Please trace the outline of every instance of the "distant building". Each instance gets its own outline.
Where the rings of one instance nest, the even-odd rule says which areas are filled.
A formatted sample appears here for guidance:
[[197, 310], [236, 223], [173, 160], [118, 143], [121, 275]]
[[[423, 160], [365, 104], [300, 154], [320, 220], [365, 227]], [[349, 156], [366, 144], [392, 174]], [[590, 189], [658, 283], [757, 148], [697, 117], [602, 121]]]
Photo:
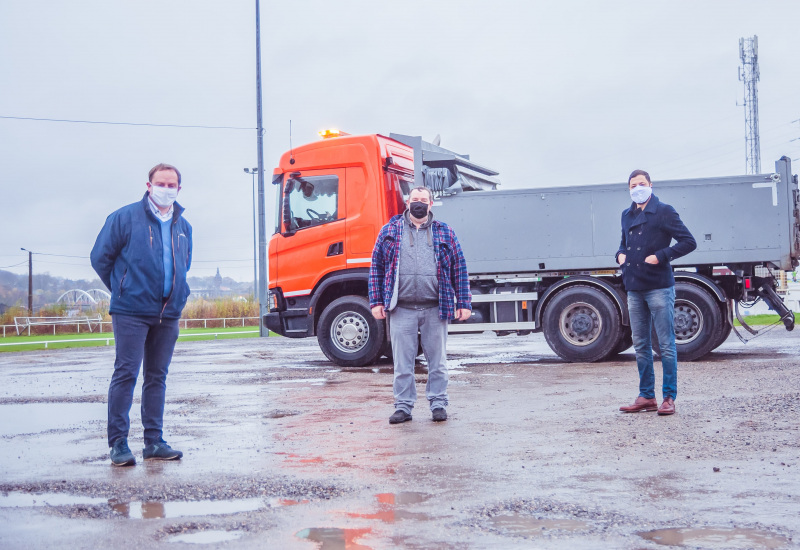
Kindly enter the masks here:
[[201, 288], [197, 289], [193, 288], [191, 290], [190, 298], [196, 299], [203, 298], [213, 299], [225, 297], [235, 293], [232, 289], [222, 286], [223, 279], [218, 268], [215, 274], [211, 288]]

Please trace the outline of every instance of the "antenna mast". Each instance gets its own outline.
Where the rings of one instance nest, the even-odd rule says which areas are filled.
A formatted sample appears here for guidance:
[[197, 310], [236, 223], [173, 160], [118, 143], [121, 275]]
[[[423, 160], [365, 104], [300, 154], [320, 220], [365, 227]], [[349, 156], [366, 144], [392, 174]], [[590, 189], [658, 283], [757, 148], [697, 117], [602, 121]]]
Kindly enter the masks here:
[[756, 34], [751, 38], [740, 38], [739, 48], [742, 65], [739, 69], [739, 80], [744, 83], [745, 130], [746, 154], [746, 174], [757, 174], [761, 172], [760, 159], [760, 149], [757, 83], [760, 79], [760, 72], [758, 62], [758, 42]]

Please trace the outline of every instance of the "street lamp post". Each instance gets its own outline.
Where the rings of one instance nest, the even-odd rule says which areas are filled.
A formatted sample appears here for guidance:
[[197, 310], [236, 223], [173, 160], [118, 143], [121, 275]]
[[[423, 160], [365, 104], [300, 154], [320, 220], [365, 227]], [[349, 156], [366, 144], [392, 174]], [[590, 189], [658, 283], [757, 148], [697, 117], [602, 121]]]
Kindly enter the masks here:
[[21, 247], [20, 250], [28, 252], [29, 259], [28, 262], [29, 269], [28, 286], [28, 315], [32, 317], [32, 256], [33, 252]]
[[260, 297], [257, 270], [257, 260], [256, 213], [256, 198], [255, 177], [258, 172], [258, 167], [251, 168], [243, 168], [244, 172], [252, 175], [253, 222], [253, 239], [254, 261], [254, 297], [259, 306], [259, 327], [261, 328], [263, 321], [262, 317], [260, 314]]
[[258, 171], [258, 216], [259, 254], [259, 315], [260, 337], [268, 337], [268, 331], [263, 324], [264, 313], [268, 311], [267, 278], [267, 253], [265, 211], [265, 203], [263, 147], [262, 102], [261, 53], [260, 20], [260, 1], [256, 0], [256, 85], [257, 107], [257, 149]]

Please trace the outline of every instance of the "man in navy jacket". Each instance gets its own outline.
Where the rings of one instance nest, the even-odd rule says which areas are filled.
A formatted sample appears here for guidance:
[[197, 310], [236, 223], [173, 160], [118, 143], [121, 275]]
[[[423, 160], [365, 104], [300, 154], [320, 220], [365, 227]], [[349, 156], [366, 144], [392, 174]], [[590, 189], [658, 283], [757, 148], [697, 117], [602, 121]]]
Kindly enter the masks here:
[[[677, 392], [677, 358], [674, 327], [675, 282], [670, 262], [691, 252], [696, 248], [696, 242], [673, 207], [660, 201], [653, 193], [649, 174], [642, 170], [636, 170], [629, 176], [628, 185], [633, 204], [622, 213], [621, 220], [622, 231], [620, 247], [616, 255], [617, 262], [622, 268], [623, 282], [626, 289], [632, 334], [640, 380], [639, 395], [632, 405], [620, 407], [621, 412], [658, 411], [659, 415], [674, 415]], [[662, 389], [663, 399], [660, 408], [655, 397], [655, 383], [651, 335], [653, 326], [658, 337], [663, 373]], [[669, 246], [673, 238], [677, 244]]]
[[146, 460], [173, 460], [182, 458], [182, 452], [173, 449], [164, 441], [162, 432], [167, 373], [178, 335], [178, 322], [190, 292], [185, 278], [191, 264], [192, 246], [192, 227], [182, 216], [183, 209], [175, 200], [180, 189], [181, 176], [176, 167], [161, 163], [150, 170], [145, 194], [142, 200], [119, 209], [108, 217], [91, 252], [91, 264], [111, 293], [110, 310], [115, 339], [116, 357], [108, 395], [108, 440], [112, 465], [129, 466], [136, 463], [127, 441], [130, 427], [129, 414], [139, 370], [143, 365], [143, 381], [141, 411], [145, 445], [142, 456]]

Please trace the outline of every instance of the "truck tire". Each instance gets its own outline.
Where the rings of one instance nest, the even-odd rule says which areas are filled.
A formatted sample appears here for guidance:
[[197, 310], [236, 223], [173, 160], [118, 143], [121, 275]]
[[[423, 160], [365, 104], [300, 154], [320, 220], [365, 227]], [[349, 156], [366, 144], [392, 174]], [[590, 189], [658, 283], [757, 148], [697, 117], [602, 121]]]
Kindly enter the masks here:
[[618, 355], [632, 347], [633, 343], [631, 330], [630, 327], [623, 326], [621, 332], [622, 332], [620, 340], [615, 349], [612, 355]]
[[385, 340], [385, 323], [373, 317], [367, 299], [361, 296], [352, 295], [338, 298], [329, 304], [322, 313], [318, 321], [317, 330], [318, 343], [325, 356], [337, 365], [344, 367], [357, 367], [369, 365], [381, 356]]
[[[721, 334], [724, 330], [726, 324], [716, 300], [707, 291], [696, 285], [684, 282], [675, 282], [675, 326], [677, 355], [679, 361], [694, 361], [703, 357], [721, 344]], [[652, 341], [655, 356], [659, 356], [660, 349], [657, 337], [653, 331]]]
[[727, 302], [723, 302], [721, 303], [717, 302], [720, 308], [722, 319], [722, 327], [717, 341], [712, 350], [717, 348], [725, 342], [731, 333], [733, 328], [728, 319]]
[[593, 362], [605, 359], [615, 351], [622, 335], [620, 315], [612, 300], [605, 294], [596, 288], [583, 285], [575, 285], [558, 292], [547, 305], [543, 317], [543, 331], [547, 342], [551, 349], [562, 358], [571, 362]]

